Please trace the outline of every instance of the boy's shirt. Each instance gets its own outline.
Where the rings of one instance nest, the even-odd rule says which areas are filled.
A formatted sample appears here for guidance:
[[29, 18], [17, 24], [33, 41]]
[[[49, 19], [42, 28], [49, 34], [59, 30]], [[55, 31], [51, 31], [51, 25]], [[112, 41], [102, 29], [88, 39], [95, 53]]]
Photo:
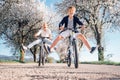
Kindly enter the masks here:
[[[64, 24], [66, 29], [67, 27], [68, 29], [69, 16], [65, 16], [59, 24], [59, 27], [63, 26]], [[73, 28], [75, 29], [77, 25], [77, 24], [82, 25], [84, 24], [79, 20], [79, 18], [75, 16], [73, 16]]]

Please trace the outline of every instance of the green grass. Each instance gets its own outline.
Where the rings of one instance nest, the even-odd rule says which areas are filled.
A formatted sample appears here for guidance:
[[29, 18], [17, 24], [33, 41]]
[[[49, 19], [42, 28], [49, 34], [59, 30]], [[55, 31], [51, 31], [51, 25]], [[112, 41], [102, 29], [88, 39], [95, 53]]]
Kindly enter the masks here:
[[0, 60], [0, 63], [36, 63], [33, 61], [25, 61], [13, 60]]
[[0, 63], [24, 63], [26, 62], [22, 62], [18, 60], [0, 60]]
[[116, 62], [108, 61], [95, 61], [91, 62], [81, 62], [81, 64], [96, 64], [103, 65], [101, 64], [110, 65], [115, 65], [120, 66], [120, 62]]
[[[80, 64], [95, 64], [104, 65], [102, 64], [109, 65], [113, 65], [120, 66], [120, 62], [116, 62], [108, 61], [95, 61], [91, 62], [80, 62]], [[34, 63], [32, 62], [21, 62], [18, 60], [0, 60], [0, 63]], [[62, 63], [60, 61], [56, 63]]]
[[18, 60], [0, 60], [0, 63], [11, 63], [20, 62]]

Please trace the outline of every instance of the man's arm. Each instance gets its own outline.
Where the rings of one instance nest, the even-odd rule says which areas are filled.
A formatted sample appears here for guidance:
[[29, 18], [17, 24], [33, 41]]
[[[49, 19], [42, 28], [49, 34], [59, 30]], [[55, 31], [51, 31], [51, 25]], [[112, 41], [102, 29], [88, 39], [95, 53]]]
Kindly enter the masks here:
[[50, 28], [49, 31], [49, 39], [52, 40], [52, 34]]
[[35, 34], [34, 36], [35, 38], [41, 34], [41, 30], [40, 30], [36, 33]]

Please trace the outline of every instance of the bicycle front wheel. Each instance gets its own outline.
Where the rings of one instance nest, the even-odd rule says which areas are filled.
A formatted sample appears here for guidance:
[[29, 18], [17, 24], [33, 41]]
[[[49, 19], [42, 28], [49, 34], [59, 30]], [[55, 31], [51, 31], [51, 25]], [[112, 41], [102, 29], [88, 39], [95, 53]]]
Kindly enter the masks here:
[[67, 57], [67, 64], [69, 68], [71, 65], [71, 54], [70, 49]]
[[78, 58], [78, 54], [76, 41], [74, 38], [73, 42], [72, 46], [73, 44], [73, 48], [74, 60], [74, 64], [75, 68], [78, 68], [79, 61]]

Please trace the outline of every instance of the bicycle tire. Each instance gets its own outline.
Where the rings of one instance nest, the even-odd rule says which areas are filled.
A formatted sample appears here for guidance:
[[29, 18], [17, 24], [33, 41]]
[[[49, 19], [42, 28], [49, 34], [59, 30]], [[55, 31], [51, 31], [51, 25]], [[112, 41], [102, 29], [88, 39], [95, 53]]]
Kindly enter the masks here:
[[40, 50], [39, 59], [39, 64], [37, 65], [41, 66], [41, 63], [43, 66], [45, 62], [45, 58], [44, 47], [42, 46], [40, 46]]
[[46, 64], [45, 63], [45, 54], [43, 49], [42, 60], [42, 65]]
[[41, 54], [42, 56], [42, 50], [40, 45], [40, 47], [39, 58], [38, 66], [41, 66], [41, 62], [42, 60], [41, 61], [42, 57]]
[[41, 60], [43, 66], [45, 62], [45, 52], [44, 48], [45, 50], [44, 45], [42, 45], [41, 48], [42, 52], [41, 50], [42, 55], [41, 53]]
[[78, 53], [77, 49], [76, 40], [74, 38], [73, 42], [72, 46], [73, 44], [73, 48], [74, 58], [74, 64], [75, 68], [78, 68], [78, 61], [79, 63], [78, 58]]
[[71, 65], [71, 54], [70, 49], [67, 57], [67, 64], [69, 68]]

